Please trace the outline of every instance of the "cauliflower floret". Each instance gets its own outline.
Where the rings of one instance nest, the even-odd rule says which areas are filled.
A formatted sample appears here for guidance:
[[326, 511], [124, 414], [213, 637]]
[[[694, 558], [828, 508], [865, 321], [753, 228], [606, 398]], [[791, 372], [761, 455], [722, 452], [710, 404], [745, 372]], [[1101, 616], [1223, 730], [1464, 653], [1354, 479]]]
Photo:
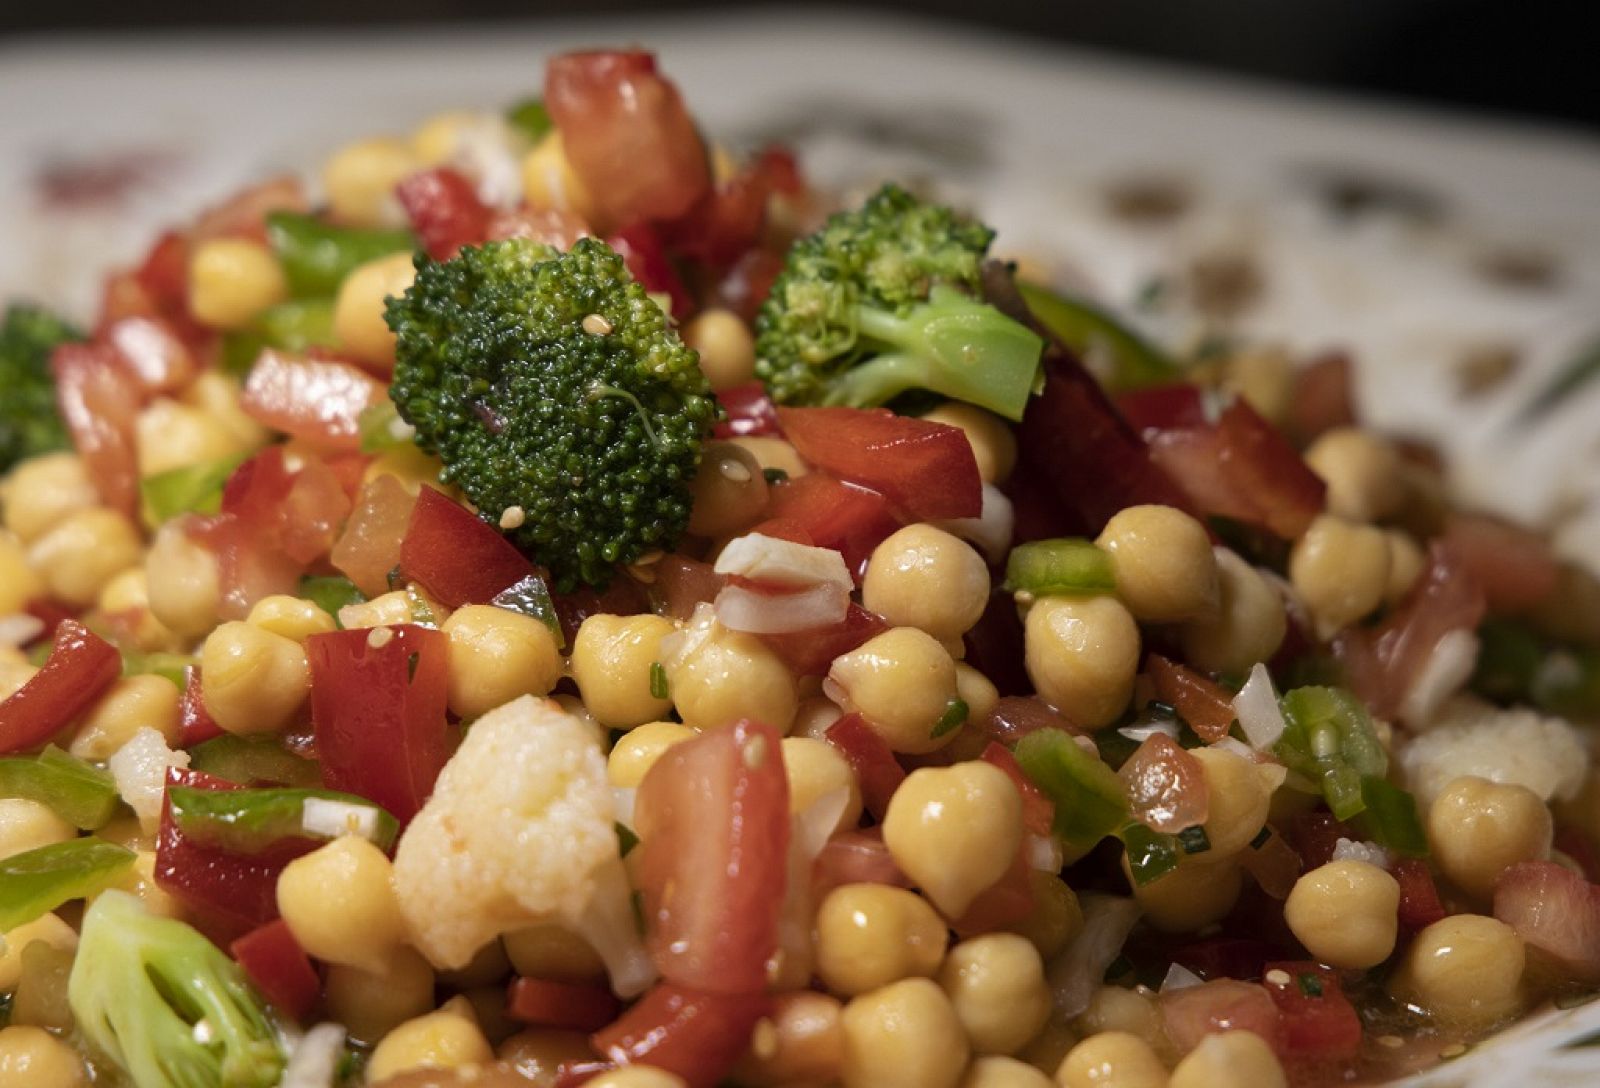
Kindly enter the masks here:
[[417, 948], [439, 969], [461, 968], [492, 938], [533, 923], [558, 922], [584, 937], [605, 960], [614, 989], [625, 997], [644, 990], [654, 975], [638, 933], [615, 828], [616, 811], [602, 755], [588, 727], [552, 702], [525, 695], [478, 718], [439, 778], [432, 796], [404, 833], [394, 861], [394, 885]]
[[142, 727], [110, 757], [107, 764], [121, 797], [134, 811], [144, 832], [152, 833], [159, 823], [168, 769], [172, 767], [188, 768], [191, 756], [185, 751], [170, 749], [163, 735], [152, 727]]
[[1473, 774], [1500, 783], [1524, 785], [1546, 801], [1553, 798], [1570, 799], [1581, 787], [1590, 758], [1579, 732], [1567, 722], [1524, 708], [1502, 709], [1470, 697], [1461, 697], [1447, 703], [1427, 732], [1413, 738], [1401, 751], [1399, 761], [1411, 788], [1425, 807], [1455, 778]]

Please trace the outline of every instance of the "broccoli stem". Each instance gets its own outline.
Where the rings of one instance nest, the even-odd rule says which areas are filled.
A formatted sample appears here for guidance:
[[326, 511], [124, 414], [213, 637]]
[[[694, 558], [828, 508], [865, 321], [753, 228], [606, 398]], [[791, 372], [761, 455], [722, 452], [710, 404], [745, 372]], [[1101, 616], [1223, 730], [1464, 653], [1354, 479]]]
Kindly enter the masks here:
[[868, 346], [887, 349], [837, 376], [827, 398], [828, 404], [861, 407], [880, 405], [911, 389], [924, 389], [983, 407], [1011, 420], [1019, 420], [1036, 383], [1043, 342], [1035, 333], [991, 307], [948, 287], [934, 287], [927, 301], [901, 316], [870, 306], [857, 306], [855, 317], [860, 337]]

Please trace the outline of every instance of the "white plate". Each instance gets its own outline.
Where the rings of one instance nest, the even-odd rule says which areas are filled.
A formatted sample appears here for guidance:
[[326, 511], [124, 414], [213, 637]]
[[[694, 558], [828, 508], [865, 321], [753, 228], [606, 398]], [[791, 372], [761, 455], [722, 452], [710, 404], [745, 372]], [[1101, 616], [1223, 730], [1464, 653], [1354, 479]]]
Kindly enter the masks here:
[[[403, 131], [442, 108], [500, 106], [538, 90], [544, 57], [580, 45], [644, 42], [656, 49], [712, 135], [740, 146], [778, 135], [796, 142], [810, 175], [838, 185], [886, 174], [937, 179], [946, 194], [978, 206], [1001, 230], [999, 249], [1049, 262], [1121, 305], [1152, 281], [1215, 252], [1244, 253], [1265, 274], [1266, 298], [1238, 327], [1297, 351], [1349, 346], [1361, 364], [1363, 409], [1374, 423], [1438, 440], [1459, 467], [1457, 486], [1467, 500], [1557, 527], [1566, 552], [1600, 569], [1600, 387], [1549, 416], [1535, 431], [1515, 426], [1517, 411], [1600, 325], [1600, 149], [1591, 137], [1329, 99], [930, 26], [834, 12], [822, 18], [778, 14], [515, 25], [457, 33], [270, 35], [0, 44], [0, 299], [20, 294], [88, 313], [104, 266], [137, 258], [159, 225], [180, 221], [243, 183], [277, 171], [302, 170], [354, 136]], [[1600, 1075], [1600, 1049], [1560, 1050], [1562, 1042], [1600, 1029], [1600, 1004], [1534, 1021], [1423, 1078], [1426, 1084], [1568, 1084]], [[1305, 175], [1337, 168], [1395, 177], [1438, 194], [1451, 214], [1432, 225], [1383, 214], [1338, 228], [1310, 197]], [[1169, 229], [1133, 228], [1104, 214], [1105, 183], [1134, 174], [1184, 177], [1195, 208]], [[1508, 249], [1546, 253], [1560, 271], [1549, 289], [1514, 291], [1492, 285], [1474, 271], [1487, 252]], [[88, 178], [108, 167], [142, 177], [119, 201], [65, 207], [40, 201], [41, 176]], [[1474, 400], [1458, 394], [1459, 359], [1470, 347], [1512, 345], [1523, 361], [1511, 378]], [[1166, 335], [1186, 332], [1182, 316], [1152, 321]]]

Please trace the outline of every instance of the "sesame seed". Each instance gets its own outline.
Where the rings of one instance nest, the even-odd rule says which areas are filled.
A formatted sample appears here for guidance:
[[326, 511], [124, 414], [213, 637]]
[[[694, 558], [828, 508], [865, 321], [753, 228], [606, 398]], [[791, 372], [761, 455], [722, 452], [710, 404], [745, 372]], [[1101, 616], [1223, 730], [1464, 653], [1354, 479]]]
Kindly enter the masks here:
[[1443, 1048], [1439, 1053], [1440, 1059], [1452, 1059], [1460, 1056], [1466, 1053], [1468, 1048], [1464, 1044], [1456, 1043]]
[[751, 1046], [752, 1053], [757, 1057], [764, 1060], [769, 1059], [777, 1052], [779, 1040], [776, 1027], [770, 1019], [763, 1017], [757, 1023], [752, 1031]]
[[509, 530], [518, 528], [526, 522], [526, 513], [523, 507], [519, 505], [514, 505], [506, 508], [502, 513], [499, 520], [499, 526], [503, 529]]
[[743, 761], [747, 767], [753, 770], [758, 768], [763, 764], [766, 754], [766, 741], [764, 737], [759, 735], [754, 737], [746, 744], [741, 753]]
[[1379, 1045], [1389, 1049], [1399, 1049], [1404, 1045], [1404, 1041], [1400, 1036], [1392, 1034], [1386, 1034], [1377, 1037], [1376, 1041]]
[[1265, 981], [1274, 985], [1281, 986], [1286, 986], [1292, 981], [1291, 977], [1287, 972], [1280, 969], [1274, 969], [1267, 972], [1265, 976]]
[[730, 457], [719, 462], [718, 468], [721, 475], [730, 482], [739, 483], [746, 483], [752, 478], [752, 474], [746, 464], [736, 458]]
[[367, 637], [366, 643], [369, 648], [380, 649], [391, 641], [394, 636], [394, 631], [386, 625], [372, 628]]
[[613, 332], [612, 323], [602, 315], [597, 313], [591, 313], [583, 318], [581, 326], [585, 333], [596, 336], [603, 336]]

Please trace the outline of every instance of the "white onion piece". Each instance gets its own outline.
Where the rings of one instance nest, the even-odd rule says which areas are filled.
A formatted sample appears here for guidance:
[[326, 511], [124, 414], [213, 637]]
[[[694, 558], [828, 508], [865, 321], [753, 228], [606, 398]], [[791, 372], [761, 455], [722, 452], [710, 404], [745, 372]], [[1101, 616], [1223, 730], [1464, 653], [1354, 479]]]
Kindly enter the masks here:
[[14, 613], [0, 617], [0, 645], [19, 647], [26, 645], [44, 632], [44, 621], [27, 613]]
[[1341, 836], [1337, 841], [1331, 855], [1331, 860], [1339, 861], [1348, 860], [1365, 862], [1387, 870], [1392, 862], [1388, 853], [1383, 847], [1369, 841], [1355, 841]]
[[630, 884], [624, 862], [618, 858], [595, 869], [593, 875], [593, 890], [589, 908], [576, 919], [573, 927], [578, 935], [588, 942], [604, 962], [614, 992], [621, 997], [633, 997], [647, 989], [659, 975], [638, 933]]
[[1056, 1014], [1064, 1019], [1072, 1019], [1087, 1009], [1094, 994], [1103, 981], [1106, 970], [1120, 953], [1142, 910], [1132, 898], [1093, 893], [1087, 893], [1080, 897], [1083, 919], [1082, 929], [1063, 954], [1051, 964], [1048, 974]]
[[1138, 725], [1131, 725], [1117, 729], [1118, 734], [1137, 743], [1141, 743], [1150, 737], [1159, 734], [1175, 740], [1179, 737], [1180, 731], [1176, 722], [1169, 720], [1161, 720]]
[[982, 489], [982, 503], [979, 517], [973, 518], [949, 519], [933, 522], [939, 527], [952, 534], [977, 546], [991, 563], [1002, 563], [1009, 551], [1014, 534], [1015, 516], [1012, 501], [994, 485], [985, 483]]
[[1246, 683], [1232, 702], [1242, 730], [1252, 747], [1261, 751], [1269, 751], [1282, 735], [1286, 726], [1271, 679], [1265, 665], [1258, 662], [1252, 669]]
[[1203, 980], [1195, 973], [1174, 961], [1170, 966], [1159, 988], [1159, 992], [1164, 994], [1170, 992], [1189, 988], [1203, 984]]
[[138, 729], [128, 741], [109, 757], [107, 765], [120, 795], [136, 814], [144, 831], [153, 832], [159, 823], [168, 768], [173, 767], [187, 768], [191, 760], [188, 752], [169, 748], [163, 735], [156, 729], [146, 726]]
[[332, 1088], [343, 1052], [346, 1031], [340, 1024], [325, 1022], [310, 1028], [292, 1048], [279, 1088]]
[[841, 788], [824, 794], [791, 818], [791, 832], [786, 861], [786, 884], [780, 913], [778, 948], [775, 959], [810, 948], [812, 927], [815, 912], [810, 879], [814, 861], [834, 833], [849, 803], [849, 790]]
[[718, 621], [728, 629], [756, 634], [784, 634], [813, 630], [837, 624], [845, 618], [850, 599], [848, 590], [831, 583], [818, 583], [804, 589], [783, 593], [762, 593], [737, 585], [723, 586], [714, 602]]
[[1026, 861], [1030, 868], [1051, 873], [1059, 873], [1065, 862], [1063, 846], [1053, 835], [1028, 834], [1024, 845]]
[[753, 533], [730, 540], [718, 556], [713, 568], [717, 574], [738, 576], [753, 580], [787, 586], [803, 587], [819, 584], [832, 584], [848, 594], [855, 585], [841, 554], [832, 549], [806, 545], [757, 533]]
[[1399, 709], [1399, 718], [1412, 729], [1423, 729], [1430, 725], [1446, 701], [1463, 687], [1474, 671], [1480, 646], [1477, 636], [1469, 630], [1458, 628], [1445, 633], [1438, 641], [1409, 687]]
[[333, 839], [349, 834], [358, 836], [375, 842], [378, 836], [378, 810], [373, 806], [313, 797], [308, 797], [302, 804], [302, 828], [312, 836]]
[[634, 813], [637, 790], [632, 787], [612, 787], [615, 811], [615, 820], [632, 829], [634, 821]]
[[1211, 748], [1228, 751], [1248, 761], [1255, 761], [1258, 755], [1257, 751], [1234, 737], [1230, 736], [1225, 736], [1207, 746]]
[[842, 787], [821, 795], [793, 818], [791, 845], [800, 852], [808, 864], [815, 859], [838, 828], [839, 821], [849, 804], [849, 790]]

